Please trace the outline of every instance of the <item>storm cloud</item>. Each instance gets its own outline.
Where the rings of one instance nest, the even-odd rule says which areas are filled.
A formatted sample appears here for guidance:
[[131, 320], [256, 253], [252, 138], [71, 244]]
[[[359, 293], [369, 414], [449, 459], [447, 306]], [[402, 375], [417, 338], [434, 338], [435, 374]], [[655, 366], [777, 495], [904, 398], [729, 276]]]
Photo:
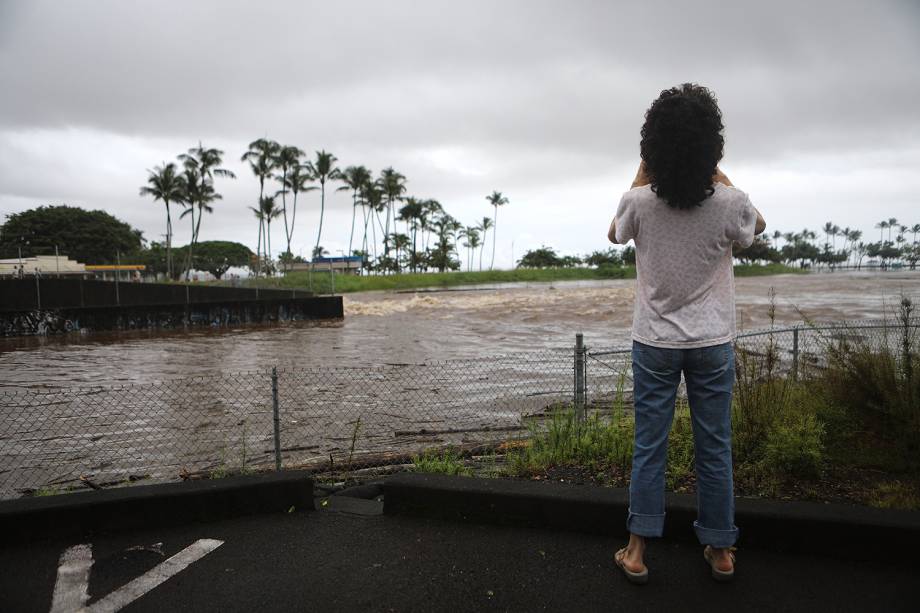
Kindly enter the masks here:
[[[148, 239], [159, 240], [165, 225], [161, 204], [137, 196], [149, 169], [200, 142], [223, 149], [238, 180], [217, 182], [224, 198], [202, 225], [202, 239], [234, 239], [255, 247], [257, 225], [246, 207], [255, 204], [258, 182], [238, 160], [250, 141], [265, 136], [306, 150], [332, 150], [341, 165], [392, 166], [407, 176], [410, 195], [436, 198], [461, 221], [471, 224], [492, 213], [484, 196], [498, 188], [512, 201], [499, 212], [496, 264], [507, 266], [526, 249], [547, 243], [568, 254], [604, 248], [607, 224], [638, 163], [638, 134], [645, 109], [662, 89], [688, 80], [709, 86], [717, 93], [726, 125], [725, 170], [762, 210], [771, 230], [817, 229], [829, 220], [867, 232], [883, 217], [919, 224], [920, 152], [920, 11], [916, 2], [539, 2], [529, 1], [407, 2], [40, 2], [22, 0], [0, 4], [0, 214], [61, 202], [106, 210], [142, 229]], [[347, 248], [351, 199], [340, 192], [329, 203], [323, 243], [331, 253]], [[292, 251], [309, 253], [318, 220], [318, 197], [307, 194]], [[176, 241], [182, 243], [189, 233], [179, 224]]]

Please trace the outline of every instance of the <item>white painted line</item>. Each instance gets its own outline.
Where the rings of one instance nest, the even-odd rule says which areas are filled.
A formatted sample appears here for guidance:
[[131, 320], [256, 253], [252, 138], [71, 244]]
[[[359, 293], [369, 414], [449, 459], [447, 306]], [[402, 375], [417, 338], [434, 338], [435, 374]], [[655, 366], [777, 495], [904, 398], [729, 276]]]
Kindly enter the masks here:
[[111, 593], [104, 598], [92, 604], [87, 610], [93, 613], [102, 612], [116, 612], [156, 587], [223, 544], [221, 540], [201, 539], [158, 565], [144, 574]]
[[58, 572], [52, 600], [51, 613], [69, 613], [83, 609], [89, 597], [88, 592], [88, 586], [90, 571], [93, 565], [92, 550], [90, 544], [80, 544], [65, 550], [60, 557]]

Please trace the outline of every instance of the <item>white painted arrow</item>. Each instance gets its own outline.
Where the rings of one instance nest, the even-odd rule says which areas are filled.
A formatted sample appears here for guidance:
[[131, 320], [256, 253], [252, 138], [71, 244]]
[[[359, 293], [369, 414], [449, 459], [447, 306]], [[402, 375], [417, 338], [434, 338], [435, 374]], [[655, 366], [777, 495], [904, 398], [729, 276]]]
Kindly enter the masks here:
[[223, 544], [221, 540], [201, 539], [115, 591], [87, 607], [89, 575], [93, 563], [91, 546], [87, 544], [78, 545], [67, 550], [61, 556], [51, 609], [51, 613], [70, 613], [77, 612], [100, 613], [114, 613], [142, 596]]

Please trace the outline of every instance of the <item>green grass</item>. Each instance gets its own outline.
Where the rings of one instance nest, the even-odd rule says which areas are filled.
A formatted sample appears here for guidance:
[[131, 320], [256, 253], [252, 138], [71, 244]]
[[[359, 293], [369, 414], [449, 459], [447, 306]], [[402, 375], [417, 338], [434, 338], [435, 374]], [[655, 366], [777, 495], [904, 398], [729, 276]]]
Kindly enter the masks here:
[[443, 452], [432, 450], [427, 450], [420, 455], [413, 456], [412, 460], [415, 470], [419, 472], [444, 474], [451, 475], [457, 475], [472, 476], [473, 471], [466, 466], [460, 454], [450, 449]]
[[[336, 293], [345, 293], [367, 291], [390, 291], [423, 288], [443, 288], [467, 285], [527, 282], [542, 282], [636, 278], [635, 266], [612, 267], [605, 266], [598, 268], [566, 268], [526, 269], [433, 273], [404, 273], [393, 275], [377, 275], [361, 276], [336, 274], [334, 280]], [[323, 294], [332, 292], [332, 280], [328, 272], [290, 272], [283, 277], [248, 279], [248, 287], [300, 289], [306, 289]], [[735, 266], [736, 276], [753, 276], [801, 272], [799, 269], [773, 264], [766, 266]]]

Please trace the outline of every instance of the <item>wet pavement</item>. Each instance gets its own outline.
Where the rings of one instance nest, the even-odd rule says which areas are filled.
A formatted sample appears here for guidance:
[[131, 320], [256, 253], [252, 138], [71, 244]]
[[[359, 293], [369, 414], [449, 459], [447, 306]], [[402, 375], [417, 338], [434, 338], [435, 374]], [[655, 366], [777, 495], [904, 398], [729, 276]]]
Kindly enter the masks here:
[[[222, 543], [125, 606], [124, 611], [448, 611], [915, 611], [920, 593], [917, 565], [868, 564], [822, 556], [820, 551], [794, 556], [754, 549], [740, 549], [735, 582], [719, 585], [710, 576], [699, 546], [662, 539], [649, 544], [650, 584], [640, 587], [629, 584], [612, 563], [612, 555], [623, 539], [571, 532], [475, 524], [381, 514], [373, 501], [333, 499], [318, 511], [256, 516], [172, 528], [100, 536], [79, 542], [90, 546], [94, 562], [88, 577], [89, 608], [107, 596], [125, 594], [118, 589], [204, 538]], [[0, 549], [0, 611], [50, 611], [60, 555], [76, 542], [44, 542]]]

